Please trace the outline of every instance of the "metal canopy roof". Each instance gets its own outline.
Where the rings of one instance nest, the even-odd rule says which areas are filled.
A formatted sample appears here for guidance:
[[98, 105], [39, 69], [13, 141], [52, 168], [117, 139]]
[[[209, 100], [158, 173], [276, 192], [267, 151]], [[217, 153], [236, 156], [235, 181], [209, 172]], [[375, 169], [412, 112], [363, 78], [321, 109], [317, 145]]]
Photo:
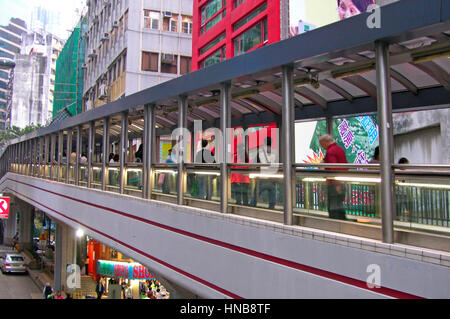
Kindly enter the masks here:
[[[281, 111], [281, 65], [294, 65], [295, 114], [297, 120], [371, 113], [377, 110], [374, 42], [378, 40], [390, 43], [391, 76], [394, 110], [450, 106], [450, 19], [450, 0], [409, 0], [394, 3], [381, 8], [381, 29], [368, 29], [366, 22], [369, 14], [365, 13], [265, 47], [158, 85], [42, 129], [19, 139], [14, 142], [55, 132], [132, 109], [138, 114], [144, 104], [158, 105], [155, 120], [159, 127], [171, 128], [177, 125], [178, 95], [187, 95], [189, 107], [187, 113], [188, 123], [198, 120], [204, 120], [207, 126], [215, 126], [220, 115], [219, 95], [221, 83], [230, 81], [232, 85], [232, 125], [242, 125], [280, 120]], [[132, 134], [141, 134], [144, 123], [131, 122], [136, 125], [130, 128]]]

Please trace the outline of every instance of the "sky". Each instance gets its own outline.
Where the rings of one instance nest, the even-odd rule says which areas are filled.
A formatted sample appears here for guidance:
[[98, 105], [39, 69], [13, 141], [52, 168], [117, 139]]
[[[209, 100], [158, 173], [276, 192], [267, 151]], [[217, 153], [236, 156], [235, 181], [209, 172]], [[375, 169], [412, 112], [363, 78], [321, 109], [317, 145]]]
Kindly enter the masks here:
[[58, 26], [52, 31], [55, 35], [63, 39], [67, 39], [79, 19], [80, 14], [76, 13], [76, 9], [84, 8], [85, 0], [0, 0], [0, 25], [7, 25], [11, 17], [20, 18], [27, 22], [27, 26], [29, 26], [33, 9], [35, 7], [41, 6], [46, 9], [51, 10], [60, 15], [60, 17]]

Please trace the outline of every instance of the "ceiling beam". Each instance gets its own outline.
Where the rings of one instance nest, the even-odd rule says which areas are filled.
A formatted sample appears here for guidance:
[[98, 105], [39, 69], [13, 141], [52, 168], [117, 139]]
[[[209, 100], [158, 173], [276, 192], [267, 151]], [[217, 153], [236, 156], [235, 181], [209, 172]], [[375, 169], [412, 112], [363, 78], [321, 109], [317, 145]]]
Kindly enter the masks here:
[[351, 84], [355, 86], [366, 93], [371, 97], [374, 99], [377, 99], [377, 90], [376, 86], [372, 84], [372, 83], [360, 75], [354, 75], [352, 76], [346, 77], [342, 78], [342, 79]]
[[294, 88], [294, 91], [312, 102], [316, 105], [324, 109], [328, 108], [327, 107], [327, 101], [318, 94], [308, 88], [304, 86], [301, 86]]

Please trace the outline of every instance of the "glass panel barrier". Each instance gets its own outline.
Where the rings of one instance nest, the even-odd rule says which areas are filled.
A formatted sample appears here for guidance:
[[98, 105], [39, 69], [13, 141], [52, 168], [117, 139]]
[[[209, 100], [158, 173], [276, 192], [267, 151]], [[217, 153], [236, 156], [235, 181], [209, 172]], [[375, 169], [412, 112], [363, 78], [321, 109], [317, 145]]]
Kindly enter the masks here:
[[250, 165], [250, 167], [243, 167], [231, 166], [230, 175], [230, 191], [231, 197], [228, 204], [281, 211], [284, 209], [283, 190], [282, 180], [283, 178], [282, 172], [271, 169], [269, 172], [266, 167], [260, 165]]
[[141, 165], [133, 164], [135, 165], [127, 164], [128, 168], [127, 166], [126, 173], [127, 173], [126, 184], [126, 188], [136, 190], [142, 190], [142, 183], [143, 177], [142, 179], [143, 171], [142, 163]]
[[61, 165], [61, 182], [65, 182], [66, 181], [66, 177], [67, 169], [65, 165]]
[[102, 169], [102, 165], [100, 164], [94, 164], [93, 168], [92, 182], [96, 184], [102, 184], [102, 173], [103, 173]]
[[197, 168], [188, 170], [186, 176], [186, 189], [185, 196], [188, 198], [192, 198], [220, 202], [220, 171], [215, 170], [211, 170], [211, 168]]
[[294, 212], [300, 214], [304, 214], [334, 219], [347, 220], [365, 223], [381, 224], [380, 205], [380, 178], [372, 173], [353, 172], [321, 171], [315, 170], [312, 172], [297, 172], [295, 195], [295, 203]]
[[120, 187], [120, 168], [118, 167], [108, 167], [108, 181], [107, 185], [110, 186]]
[[69, 183], [75, 183], [75, 166], [72, 164], [70, 164], [69, 167]]
[[79, 180], [82, 182], [87, 183], [88, 179], [88, 172], [87, 165], [85, 164], [80, 164], [80, 173]]
[[51, 169], [52, 171], [52, 180], [57, 180], [58, 176], [58, 166], [56, 165], [52, 165]]
[[420, 172], [416, 169], [412, 169], [408, 172], [404, 171], [396, 171], [395, 189], [396, 195], [396, 214], [394, 217], [394, 224], [396, 227], [416, 230], [433, 232], [450, 235], [450, 177], [448, 172], [438, 171], [433, 171], [433, 167], [421, 167]]
[[45, 177], [46, 179], [50, 179], [50, 175], [51, 165], [45, 165], [45, 169], [44, 167], [45, 173]]
[[152, 192], [157, 193], [175, 195], [177, 195], [177, 181], [178, 171], [173, 168], [156, 168], [154, 171], [154, 180], [153, 185]]

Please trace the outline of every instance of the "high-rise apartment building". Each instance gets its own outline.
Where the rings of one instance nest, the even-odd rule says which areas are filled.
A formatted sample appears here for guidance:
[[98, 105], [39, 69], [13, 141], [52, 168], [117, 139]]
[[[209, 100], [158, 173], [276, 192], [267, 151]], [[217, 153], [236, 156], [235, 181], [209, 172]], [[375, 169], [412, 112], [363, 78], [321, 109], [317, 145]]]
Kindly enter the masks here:
[[[12, 18], [7, 26], [0, 26], [0, 57], [9, 59], [13, 61], [16, 54], [20, 53], [23, 32], [27, 32], [26, 24], [23, 20]], [[14, 69], [2, 69], [0, 72], [0, 132], [6, 129], [6, 122], [11, 105], [12, 99], [12, 85], [14, 77]]]
[[56, 60], [64, 45], [64, 41], [51, 34], [44, 31], [44, 30], [22, 33], [22, 43], [20, 54], [16, 54], [15, 60], [16, 64], [13, 85], [13, 97], [7, 125], [23, 128], [29, 125], [45, 125], [49, 123], [52, 117], [56, 69]]
[[32, 30], [43, 30], [47, 32], [53, 33], [61, 24], [60, 13], [55, 11], [49, 10], [41, 6], [37, 6], [33, 8], [31, 17], [30, 28]]
[[89, 0], [87, 18], [85, 75], [84, 84], [84, 109], [87, 110], [158, 84], [191, 71], [192, 33], [192, 0], [146, 0], [142, 1], [122, 0]]

